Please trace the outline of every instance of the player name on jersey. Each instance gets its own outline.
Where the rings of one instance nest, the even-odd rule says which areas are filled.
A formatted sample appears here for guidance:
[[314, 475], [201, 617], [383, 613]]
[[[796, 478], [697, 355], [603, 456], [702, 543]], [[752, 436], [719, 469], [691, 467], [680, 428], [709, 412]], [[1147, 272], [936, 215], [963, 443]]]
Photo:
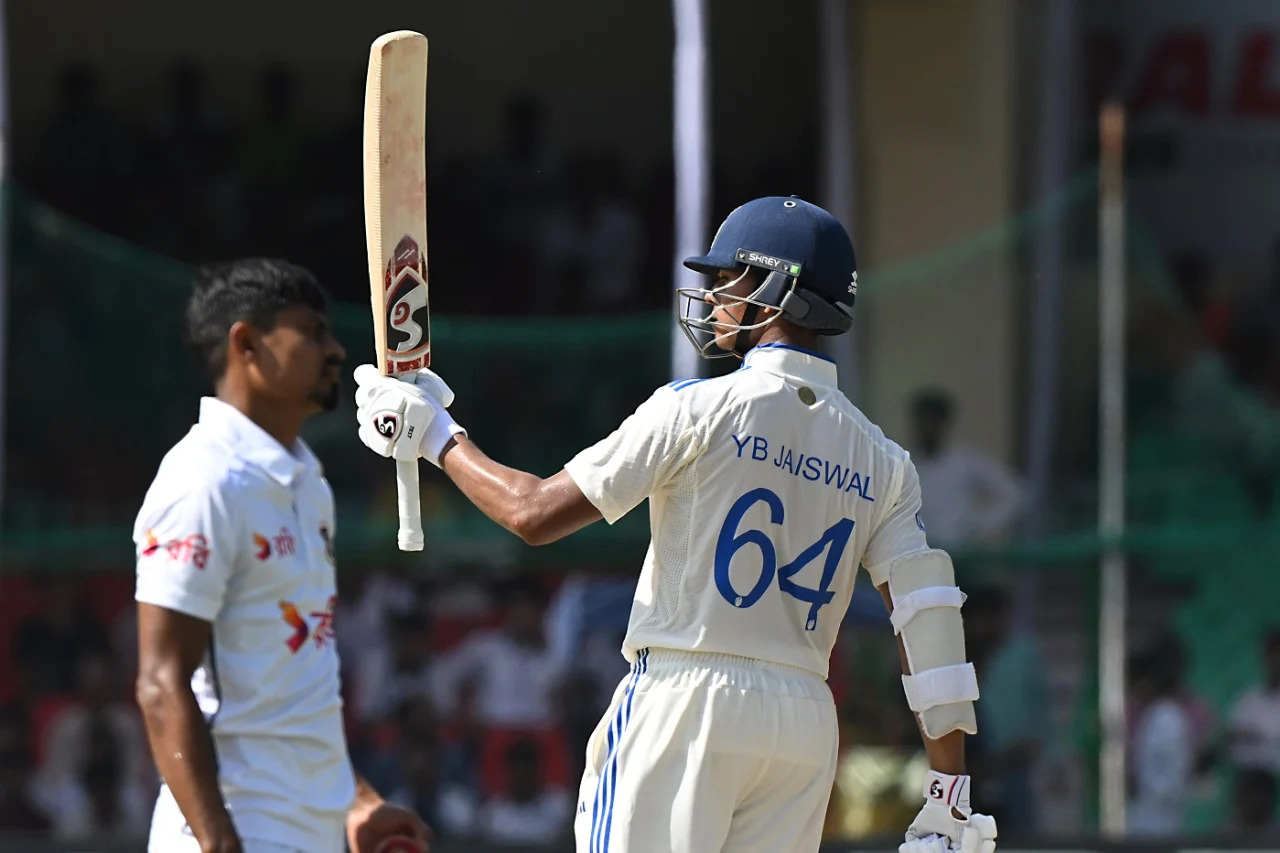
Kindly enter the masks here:
[[768, 464], [808, 481], [823, 483], [840, 492], [856, 492], [865, 500], [874, 502], [875, 498], [871, 493], [871, 477], [856, 471], [850, 466], [824, 459], [795, 449], [779, 442], [773, 442], [774, 452], [770, 452], [771, 443], [766, 437], [749, 435], [741, 436], [733, 435], [732, 439], [736, 446], [737, 458]]

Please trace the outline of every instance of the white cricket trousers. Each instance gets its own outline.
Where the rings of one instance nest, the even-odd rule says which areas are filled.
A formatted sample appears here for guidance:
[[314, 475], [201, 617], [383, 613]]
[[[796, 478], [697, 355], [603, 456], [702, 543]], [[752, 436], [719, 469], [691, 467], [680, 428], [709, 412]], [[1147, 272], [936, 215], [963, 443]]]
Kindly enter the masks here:
[[576, 853], [812, 853], [818, 849], [838, 758], [838, 729], [835, 704], [827, 684], [817, 675], [797, 669], [734, 656], [645, 648], [614, 694], [611, 705], [589, 740], [575, 823]]

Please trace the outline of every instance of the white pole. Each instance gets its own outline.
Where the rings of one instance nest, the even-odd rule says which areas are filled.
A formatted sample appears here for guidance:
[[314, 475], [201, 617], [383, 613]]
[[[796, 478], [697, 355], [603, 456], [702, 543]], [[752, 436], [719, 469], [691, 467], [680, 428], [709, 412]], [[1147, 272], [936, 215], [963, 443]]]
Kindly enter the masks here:
[[1125, 833], [1125, 765], [1126, 559], [1118, 540], [1125, 530], [1125, 394], [1126, 390], [1125, 359], [1126, 290], [1123, 164], [1124, 114], [1122, 106], [1111, 102], [1103, 107], [1100, 118], [1101, 165], [1099, 230], [1100, 252], [1100, 335], [1099, 382], [1100, 393], [1099, 531], [1104, 543], [1100, 582], [1099, 697], [1102, 740], [1100, 759], [1100, 822], [1103, 835], [1120, 839]]
[[[848, 0], [821, 0], [818, 17], [820, 58], [819, 69], [823, 116], [821, 154], [820, 204], [843, 224], [857, 247], [856, 218], [856, 148], [850, 55], [852, 51]], [[839, 366], [839, 386], [846, 396], [856, 401], [859, 385], [855, 319], [855, 327], [845, 334], [826, 339], [828, 350]]]
[[0, 0], [0, 194], [0, 242], [0, 513], [3, 509], [5, 498], [4, 486], [6, 473], [5, 456], [5, 427], [7, 411], [7, 332], [9, 298], [8, 239], [8, 191], [9, 165], [8, 161], [9, 121], [8, 64], [6, 24], [7, 17], [4, 0]]
[[[700, 275], [683, 267], [684, 257], [703, 254], [707, 250], [710, 188], [709, 174], [710, 152], [709, 93], [706, 0], [672, 0], [675, 34], [673, 110], [673, 132], [675, 183], [675, 231], [673, 269], [673, 282], [676, 287], [701, 285]], [[670, 354], [672, 379], [690, 378], [700, 375], [702, 361], [679, 328], [673, 328]], [[682, 300], [675, 299], [676, 315], [683, 309]]]

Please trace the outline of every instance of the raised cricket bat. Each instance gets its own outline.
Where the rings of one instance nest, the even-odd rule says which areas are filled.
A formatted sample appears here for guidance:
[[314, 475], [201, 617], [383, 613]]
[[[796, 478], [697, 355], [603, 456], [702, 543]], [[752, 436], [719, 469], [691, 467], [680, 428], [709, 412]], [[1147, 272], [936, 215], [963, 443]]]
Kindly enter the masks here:
[[[398, 375], [430, 365], [426, 206], [425, 129], [428, 41], [423, 35], [407, 30], [382, 35], [372, 45], [367, 75], [364, 121], [364, 202], [376, 360], [383, 375]], [[399, 517], [398, 547], [406, 551], [422, 550], [424, 542], [421, 517], [418, 462], [397, 462], [398, 513]]]

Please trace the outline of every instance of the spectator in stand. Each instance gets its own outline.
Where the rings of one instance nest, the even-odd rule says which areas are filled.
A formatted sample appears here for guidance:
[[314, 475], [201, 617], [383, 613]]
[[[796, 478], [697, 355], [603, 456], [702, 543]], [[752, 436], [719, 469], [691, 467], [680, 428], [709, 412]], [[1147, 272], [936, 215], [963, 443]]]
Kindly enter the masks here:
[[116, 119], [116, 111], [104, 101], [101, 70], [89, 62], [74, 62], [57, 74], [53, 114], [36, 147], [28, 173], [31, 186], [42, 199], [75, 218], [106, 226], [128, 192], [128, 160], [125, 136]]
[[476, 815], [476, 796], [467, 786], [459, 783], [460, 770], [456, 751], [441, 741], [430, 701], [415, 698], [405, 703], [398, 714], [400, 725], [400, 740], [389, 745], [382, 758], [380, 769], [370, 768], [389, 795], [388, 800], [415, 811], [431, 826], [435, 837], [444, 839], [469, 837], [473, 831]]
[[1264, 676], [1262, 683], [1244, 692], [1235, 702], [1229, 714], [1228, 745], [1231, 760], [1237, 767], [1262, 770], [1272, 774], [1280, 774], [1280, 629], [1273, 629], [1266, 634], [1263, 645]]
[[115, 830], [146, 833], [156, 786], [141, 722], [135, 704], [124, 700], [113, 661], [103, 649], [85, 654], [78, 663], [78, 686], [75, 699], [50, 722], [44, 756], [33, 780], [34, 794], [44, 811], [53, 817], [59, 837], [80, 839]]
[[70, 694], [75, 687], [77, 663], [92, 651], [106, 647], [107, 641], [106, 633], [87, 605], [74, 578], [60, 574], [50, 579], [43, 585], [44, 599], [40, 612], [21, 623], [16, 631], [15, 650], [23, 678], [23, 686], [30, 699], [53, 694]]
[[1182, 831], [1196, 762], [1198, 733], [1180, 698], [1182, 691], [1182, 655], [1169, 653], [1158, 644], [1138, 655], [1130, 664], [1134, 698], [1141, 709], [1138, 713], [1130, 743], [1130, 794], [1127, 829], [1133, 837], [1154, 838], [1175, 836]]
[[542, 763], [538, 744], [529, 740], [518, 740], [509, 747], [506, 754], [507, 788], [505, 792], [490, 799], [481, 806], [478, 822], [478, 835], [485, 841], [497, 844], [549, 844], [566, 838], [570, 832], [573, 815], [572, 801], [567, 791], [560, 788], [544, 788], [542, 780]]
[[109, 719], [100, 715], [91, 719], [84, 731], [85, 748], [76, 776], [66, 779], [53, 791], [44, 804], [53, 821], [54, 836], [59, 839], [81, 841], [109, 839], [135, 839], [146, 834], [151, 816], [150, 795], [144, 792], [127, 777], [126, 762], [127, 745], [122, 742]]
[[357, 718], [363, 722], [374, 722], [389, 717], [402, 702], [419, 697], [431, 697], [433, 693], [433, 678], [435, 667], [431, 650], [430, 622], [426, 616], [416, 611], [394, 617], [390, 642], [371, 646], [356, 656], [357, 664], [352, 670], [355, 692], [353, 704]]
[[966, 750], [972, 777], [982, 780], [977, 795], [989, 807], [1004, 833], [1021, 835], [1034, 832], [1038, 824], [1037, 801], [1033, 780], [1036, 763], [1044, 747], [1044, 710], [1049, 704], [1049, 689], [1045, 676], [1047, 666], [1033, 638], [1012, 628], [1009, 598], [1004, 589], [994, 586], [970, 591], [965, 606], [966, 645], [978, 674], [981, 701], [976, 704], [979, 722], [978, 735], [970, 740]]
[[926, 390], [917, 395], [912, 409], [915, 444], [911, 449], [922, 490], [922, 519], [931, 542], [942, 548], [989, 542], [1007, 533], [1024, 506], [1024, 490], [1018, 478], [996, 459], [980, 451], [957, 442], [950, 436], [953, 425], [953, 403], [949, 394], [939, 390]]
[[546, 730], [557, 723], [554, 699], [559, 680], [559, 670], [544, 639], [542, 611], [543, 594], [535, 578], [507, 583], [502, 592], [504, 619], [501, 629], [475, 631], [439, 661], [437, 673], [440, 707], [443, 713], [470, 720], [481, 726], [514, 729]]
[[0, 832], [8, 831], [34, 833], [46, 832], [50, 827], [49, 820], [36, 804], [30, 792], [30, 774], [32, 767], [25, 715], [15, 708], [7, 708], [0, 712]]
[[1277, 799], [1280, 795], [1275, 774], [1254, 767], [1238, 770], [1234, 780], [1230, 831], [1249, 843], [1254, 844], [1265, 839], [1275, 840], [1280, 831], [1276, 821]]

